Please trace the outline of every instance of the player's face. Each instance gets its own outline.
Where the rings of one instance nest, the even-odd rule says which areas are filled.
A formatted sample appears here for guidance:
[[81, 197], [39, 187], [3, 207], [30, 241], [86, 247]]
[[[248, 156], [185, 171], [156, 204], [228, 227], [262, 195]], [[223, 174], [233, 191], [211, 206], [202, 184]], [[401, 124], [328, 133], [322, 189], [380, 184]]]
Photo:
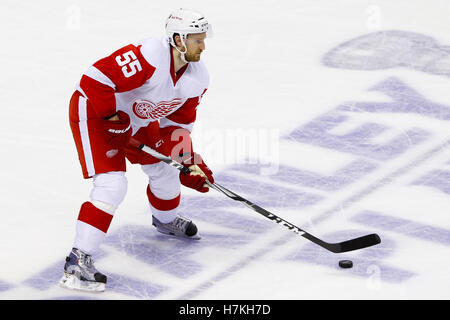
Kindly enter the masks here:
[[185, 53], [185, 57], [186, 61], [191, 62], [196, 62], [200, 60], [200, 57], [203, 50], [205, 50], [205, 45], [206, 33], [201, 33], [197, 34], [189, 34], [185, 42], [187, 48], [187, 52]]

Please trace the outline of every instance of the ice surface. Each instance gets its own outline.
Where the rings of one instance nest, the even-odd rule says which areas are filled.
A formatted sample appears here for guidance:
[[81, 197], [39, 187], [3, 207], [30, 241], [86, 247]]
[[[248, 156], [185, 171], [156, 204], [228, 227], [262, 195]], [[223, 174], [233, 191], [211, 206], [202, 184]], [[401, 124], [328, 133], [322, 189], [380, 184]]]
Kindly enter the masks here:
[[[277, 1], [273, 0], [205, 1], [21, 1], [2, 0], [0, 14], [2, 31], [0, 93], [3, 120], [0, 129], [1, 158], [0, 299], [450, 299], [450, 147], [450, 98], [448, 94], [450, 56], [450, 3], [438, 0], [435, 6], [426, 1], [338, 1]], [[346, 254], [332, 254], [216, 192], [203, 195], [183, 188], [181, 212], [195, 220], [203, 238], [197, 242], [167, 238], [151, 227], [151, 218], [145, 194], [146, 180], [139, 167], [128, 166], [129, 191], [116, 214], [105, 242], [95, 258], [97, 268], [109, 276], [107, 291], [99, 295], [68, 291], [57, 286], [66, 256], [71, 248], [79, 206], [89, 197], [91, 181], [83, 181], [68, 123], [68, 103], [76, 82], [91, 63], [122, 46], [148, 36], [162, 36], [164, 20], [172, 9], [183, 6], [202, 10], [214, 25], [214, 38], [208, 40], [204, 58], [211, 75], [211, 85], [200, 106], [194, 133], [194, 145], [215, 172], [217, 182], [328, 242], [336, 242], [374, 232], [381, 236], [382, 244]], [[353, 269], [339, 269], [338, 260], [352, 259]]]

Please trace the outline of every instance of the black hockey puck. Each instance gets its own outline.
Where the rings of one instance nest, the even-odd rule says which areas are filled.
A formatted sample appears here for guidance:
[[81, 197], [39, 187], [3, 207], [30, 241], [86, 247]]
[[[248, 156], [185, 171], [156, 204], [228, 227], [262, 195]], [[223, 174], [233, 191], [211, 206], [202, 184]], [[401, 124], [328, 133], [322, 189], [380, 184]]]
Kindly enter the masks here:
[[339, 266], [342, 268], [352, 268], [353, 264], [354, 263], [350, 260], [340, 260], [339, 262]]

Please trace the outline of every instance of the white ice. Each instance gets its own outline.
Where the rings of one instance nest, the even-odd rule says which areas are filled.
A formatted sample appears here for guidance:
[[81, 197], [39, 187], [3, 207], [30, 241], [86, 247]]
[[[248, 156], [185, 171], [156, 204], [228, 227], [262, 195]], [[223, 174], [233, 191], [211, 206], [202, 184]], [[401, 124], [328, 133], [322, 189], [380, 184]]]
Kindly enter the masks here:
[[[379, 31], [398, 30], [430, 36], [443, 46], [450, 45], [450, 3], [446, 1], [402, 0], [340, 1], [312, 0], [170, 1], [2, 0], [0, 5], [1, 51], [0, 103], [1, 107], [0, 146], [1, 165], [0, 176], [0, 299], [383, 299], [450, 299], [450, 244], [379, 226], [358, 223], [354, 218], [367, 210], [398, 219], [402, 219], [450, 233], [450, 194], [433, 187], [412, 183], [434, 170], [450, 171], [449, 121], [412, 114], [360, 113], [331, 133], [342, 136], [368, 121], [389, 127], [383, 134], [373, 138], [373, 143], [382, 143], [414, 127], [432, 133], [429, 139], [390, 161], [374, 161], [379, 167], [341, 190], [333, 191], [272, 179], [270, 164], [283, 165], [322, 175], [329, 175], [359, 158], [353, 154], [283, 139], [289, 133], [348, 101], [391, 101], [383, 93], [368, 90], [388, 78], [396, 77], [432, 102], [450, 106], [449, 77], [420, 71], [408, 65], [378, 70], [356, 70], [328, 67], [320, 60], [329, 50], [351, 39]], [[207, 217], [196, 222], [204, 238], [193, 244], [158, 236], [152, 226], [145, 191], [146, 180], [139, 167], [128, 166], [129, 189], [127, 197], [116, 214], [107, 237], [120, 233], [119, 242], [104, 244], [95, 265], [112, 279], [112, 288], [99, 295], [59, 289], [57, 283], [75, 234], [75, 223], [80, 205], [88, 199], [91, 181], [83, 180], [68, 122], [68, 103], [76, 83], [84, 71], [95, 61], [125, 45], [145, 37], [164, 35], [164, 21], [171, 10], [178, 7], [195, 8], [205, 13], [214, 28], [214, 37], [208, 40], [204, 58], [210, 72], [210, 87], [199, 108], [194, 134], [196, 148], [216, 174], [234, 174], [237, 182], [226, 187], [258, 203], [268, 191], [260, 186], [258, 195], [250, 192], [238, 180], [248, 178], [263, 186], [287, 189], [294, 195], [306, 192], [322, 197], [322, 201], [305, 208], [265, 206], [279, 216], [330, 242], [346, 240], [340, 230], [349, 235], [380, 234], [382, 245], [345, 254], [334, 254], [316, 247], [305, 239], [265, 219], [241, 204], [230, 201], [225, 209], [230, 215], [259, 223], [265, 231], [258, 234], [220, 225]], [[189, 261], [194, 263], [194, 272], [180, 276], [185, 266], [174, 259], [150, 263], [154, 251], [174, 250], [180, 255], [180, 245], [189, 250]], [[271, 172], [259, 175], [229, 169], [249, 157]], [[204, 196], [183, 188], [183, 194], [197, 201], [226, 201], [224, 196], [212, 191]], [[134, 229], [129, 226], [148, 228], [148, 238], [135, 240]], [[338, 261], [345, 258], [355, 260], [353, 269], [338, 269]], [[147, 260], [132, 253], [136, 245], [148, 247]], [[257, 145], [240, 146], [237, 137], [246, 135]], [[217, 245], [215, 235], [229, 235], [228, 245]], [[182, 214], [190, 216], [188, 201]]]

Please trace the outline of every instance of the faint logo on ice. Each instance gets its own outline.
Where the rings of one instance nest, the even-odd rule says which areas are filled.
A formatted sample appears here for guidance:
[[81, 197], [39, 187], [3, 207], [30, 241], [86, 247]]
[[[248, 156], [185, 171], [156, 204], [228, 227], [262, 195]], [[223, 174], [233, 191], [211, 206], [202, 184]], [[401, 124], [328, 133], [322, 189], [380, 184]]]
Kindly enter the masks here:
[[366, 27], [370, 30], [377, 30], [381, 29], [381, 10], [379, 6], [375, 5], [369, 5], [366, 9], [365, 14], [366, 12], [367, 17], [366, 22]]
[[352, 39], [337, 46], [325, 54], [322, 61], [326, 66], [343, 69], [366, 70], [377, 70], [398, 67], [403, 67], [428, 73], [450, 77], [450, 47], [438, 43], [435, 39], [422, 34], [397, 30], [375, 32]]
[[69, 6], [66, 9], [67, 16], [66, 23], [66, 28], [69, 30], [80, 30], [81, 28], [81, 8], [77, 5], [74, 4]]
[[366, 285], [368, 289], [373, 290], [380, 290], [381, 286], [381, 268], [377, 265], [372, 264], [367, 267], [366, 272], [369, 275], [366, 281]]

